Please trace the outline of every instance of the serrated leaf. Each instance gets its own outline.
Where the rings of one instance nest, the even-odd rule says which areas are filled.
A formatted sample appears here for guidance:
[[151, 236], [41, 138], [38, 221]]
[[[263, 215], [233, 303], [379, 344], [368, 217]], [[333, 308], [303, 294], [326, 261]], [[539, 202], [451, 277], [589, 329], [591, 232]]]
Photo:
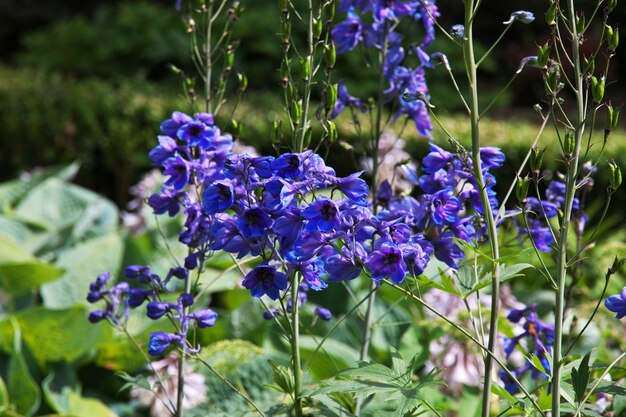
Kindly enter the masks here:
[[546, 387], [542, 387], [539, 392], [539, 397], [537, 401], [537, 403], [542, 410], [550, 409], [552, 404], [552, 393], [547, 391]]
[[574, 399], [575, 395], [574, 390], [571, 384], [570, 384], [565, 381], [561, 381], [561, 385], [560, 394], [568, 403], [574, 407], [576, 407], [576, 404]]
[[273, 370], [273, 379], [277, 387], [281, 389], [283, 393], [292, 394], [294, 389], [293, 386], [293, 374], [291, 371], [291, 369], [271, 359], [268, 361], [271, 366]]
[[519, 401], [503, 387], [496, 383], [492, 383], [492, 389], [491, 391], [499, 397], [508, 400], [511, 404], [515, 404]]
[[29, 261], [31, 262], [13, 263], [0, 263], [0, 286], [12, 296], [19, 296], [44, 284], [56, 280], [63, 274], [62, 270], [50, 264], [37, 261]]

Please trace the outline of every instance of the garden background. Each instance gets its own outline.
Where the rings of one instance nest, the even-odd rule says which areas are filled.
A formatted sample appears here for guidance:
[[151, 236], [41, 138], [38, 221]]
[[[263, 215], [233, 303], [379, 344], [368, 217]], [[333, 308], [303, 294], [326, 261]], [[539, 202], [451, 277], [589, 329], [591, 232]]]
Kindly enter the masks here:
[[[128, 192], [151, 168], [147, 153], [154, 146], [159, 124], [176, 109], [185, 109], [180, 80], [169, 68], [170, 64], [192, 73], [185, 27], [172, 1], [32, 1], [0, 0], [0, 298], [0, 373], [8, 387], [17, 376], [25, 388], [20, 415], [54, 414], [98, 417], [113, 412], [121, 416], [139, 415], [138, 400], [131, 398], [116, 370], [133, 373], [143, 368], [144, 358], [109, 329], [88, 325], [85, 295], [89, 283], [104, 269], [116, 274], [128, 263], [158, 264], [166, 252], [162, 239], [176, 242], [177, 223], [156, 224], [146, 209], [145, 224], [139, 235], [119, 221], [122, 211], [137, 211], [136, 196]], [[274, 1], [241, 1], [246, 10], [236, 27], [234, 37], [240, 40], [234, 67], [246, 73], [250, 85], [235, 116], [243, 122], [237, 138], [264, 154], [275, 154], [270, 138], [274, 116], [282, 112], [278, 71], [281, 53], [277, 30], [280, 18]], [[220, 274], [231, 266], [228, 259], [216, 258], [210, 262], [217, 278], [209, 291], [223, 319], [212, 330], [199, 333], [208, 358], [225, 372], [232, 372], [242, 384], [259, 379], [272, 380], [265, 356], [280, 355], [269, 324], [260, 317], [260, 309], [237, 285], [237, 273]], [[536, 133], [539, 119], [531, 107], [545, 96], [539, 72], [525, 71], [499, 100], [492, 117], [482, 123], [485, 145], [501, 147], [508, 158], [498, 177], [512, 178]], [[504, 86], [523, 57], [536, 54], [536, 45], [548, 36], [541, 17], [533, 25], [513, 27], [503, 43], [483, 66], [481, 82], [487, 100]], [[615, 193], [600, 239], [584, 269], [589, 295], [599, 295], [604, 273], [616, 253], [626, 256], [626, 192]], [[431, 102], [444, 111], [443, 121], [464, 145], [469, 143], [469, 126], [443, 72], [427, 72]], [[426, 344], [444, 329], [424, 323], [408, 332], [406, 327], [383, 326], [372, 344], [378, 360], [389, 360], [388, 344], [414, 354], [416, 339]], [[350, 323], [348, 319], [343, 340], [335, 341], [335, 352], [322, 355], [312, 369], [314, 378], [327, 378], [352, 361]], [[339, 57], [336, 73], [344, 79], [352, 94], [364, 97], [376, 89], [376, 81], [356, 70], [361, 64], [354, 55]], [[481, 41], [488, 44], [498, 36], [501, 22], [512, 12], [507, 2], [492, 3], [475, 27]], [[626, 102], [626, 84], [620, 74], [626, 73], [626, 53], [618, 54], [608, 78], [620, 81], [607, 87], [607, 95], [617, 107]], [[210, 400], [227, 413], [243, 405], [218, 380], [208, 383]], [[605, 154], [626, 167], [625, 117], [609, 140]], [[598, 216], [608, 182], [608, 170], [600, 170], [588, 200], [590, 217]], [[538, 299], [544, 312], [551, 310], [550, 298], [537, 290], [541, 282], [515, 282], [517, 298]], [[343, 176], [357, 169], [340, 143], [330, 150], [328, 162]], [[462, 20], [462, 11], [455, 0], [438, 1], [442, 16], [439, 23], [447, 28]], [[407, 128], [403, 133], [409, 153], [418, 161], [427, 153], [428, 141]], [[608, 329], [598, 329], [587, 345], [618, 343], [625, 331], [616, 325]], [[550, 163], [560, 160], [554, 132], [546, 132], [541, 142]], [[358, 140], [347, 116], [338, 120], [340, 142], [350, 144]], [[339, 305], [346, 295], [340, 290], [313, 296], [321, 305]], [[543, 16], [544, 1], [529, 1], [515, 5]], [[154, 328], [155, 324], [143, 322], [132, 330], [137, 340]], [[429, 50], [445, 52], [454, 61], [454, 52], [438, 39]], [[389, 315], [389, 323], [406, 320], [410, 313], [400, 309]], [[624, 284], [624, 275], [616, 276], [609, 293], [617, 293]], [[620, 6], [614, 19], [626, 21], [626, 7]], [[435, 128], [435, 143], [446, 145], [444, 135]], [[511, 183], [504, 181], [495, 188], [501, 196]], [[394, 295], [383, 292], [382, 298], [391, 306]], [[16, 332], [21, 332], [21, 347], [15, 346]], [[471, 405], [475, 393], [461, 399]], [[228, 127], [230, 120], [223, 119], [217, 124]]]

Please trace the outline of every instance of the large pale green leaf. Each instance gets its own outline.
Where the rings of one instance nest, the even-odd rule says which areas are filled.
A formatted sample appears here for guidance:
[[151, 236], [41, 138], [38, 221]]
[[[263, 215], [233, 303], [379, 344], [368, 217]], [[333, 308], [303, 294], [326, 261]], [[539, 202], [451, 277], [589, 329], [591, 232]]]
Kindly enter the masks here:
[[309, 364], [309, 372], [315, 379], [322, 380], [331, 376], [344, 369], [354, 366], [359, 356], [358, 351], [350, 346], [333, 339], [327, 339], [321, 348], [315, 352], [320, 339], [309, 336], [300, 336], [301, 353], [303, 361]]
[[64, 271], [49, 264], [35, 261], [30, 262], [16, 263], [0, 263], [0, 286], [12, 296], [21, 295], [48, 282], [53, 281], [61, 276]]
[[70, 180], [77, 172], [80, 164], [75, 163], [65, 166], [48, 168], [41, 173], [32, 177], [28, 180], [17, 179], [0, 184], [0, 210], [13, 206], [32, 189], [48, 179], [54, 177], [64, 180]]
[[18, 412], [26, 417], [32, 417], [39, 407], [41, 400], [41, 394], [37, 384], [31, 375], [21, 351], [21, 339], [19, 327], [14, 320], [13, 324], [14, 330], [14, 342], [13, 351], [9, 359], [7, 388], [10, 401], [15, 407]]
[[67, 271], [62, 277], [54, 282], [44, 285], [41, 291], [45, 306], [52, 308], [68, 308], [77, 303], [86, 303], [86, 297], [90, 283], [100, 274], [107, 271], [115, 274], [120, 269], [123, 253], [123, 240], [119, 234], [112, 234], [91, 240], [63, 253], [56, 264]]
[[42, 365], [46, 362], [54, 362], [63, 361], [72, 362], [91, 350], [100, 342], [110, 337], [110, 328], [105, 325], [94, 325], [88, 322], [87, 318], [88, 312], [86, 308], [78, 306], [64, 310], [52, 310], [37, 305], [15, 315], [23, 332], [23, 340], [38, 363]]
[[119, 417], [115, 413], [99, 400], [92, 398], [85, 398], [71, 390], [67, 390], [68, 404], [68, 409], [66, 410], [66, 414], [74, 416], [93, 417]]
[[16, 243], [12, 241], [6, 237], [0, 234], [0, 263], [30, 261], [35, 259], [31, 254]]

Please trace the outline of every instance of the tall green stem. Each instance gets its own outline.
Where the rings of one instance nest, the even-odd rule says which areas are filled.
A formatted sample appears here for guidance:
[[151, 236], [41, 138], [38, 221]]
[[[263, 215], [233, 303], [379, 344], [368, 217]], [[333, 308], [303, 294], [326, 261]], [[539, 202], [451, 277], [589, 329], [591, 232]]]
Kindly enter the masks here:
[[[498, 263], [499, 253], [497, 230], [485, 185], [480, 157], [480, 133], [479, 129], [480, 113], [478, 102], [478, 91], [477, 66], [474, 52], [473, 37], [473, 22], [474, 0], [467, 0], [465, 4], [465, 31], [464, 48], [466, 65], [471, 97], [470, 104], [470, 115], [472, 146], [472, 157], [475, 177], [484, 213], [488, 233], [492, 259], [491, 300], [490, 322], [489, 329], [488, 350], [494, 353], [497, 337], [499, 302], [499, 267]], [[491, 388], [493, 381], [493, 355], [486, 355], [484, 361], [484, 385], [482, 403], [482, 417], [488, 417], [490, 412]]]
[[[388, 47], [387, 24], [385, 24], [383, 39], [383, 47], [379, 55], [379, 68], [378, 95], [376, 105], [376, 116], [372, 142], [373, 146], [372, 153], [372, 186], [371, 188], [374, 214], [377, 210], [376, 201], [376, 197], [378, 186], [378, 175], [380, 163], [379, 154], [380, 138], [382, 134], [382, 116], [383, 108], [385, 79], [383, 67]], [[377, 285], [373, 280], [370, 286], [370, 293], [366, 311], [363, 335], [359, 357], [360, 361], [367, 360], [371, 335], [371, 331], [375, 298]], [[362, 405], [362, 399], [358, 398], [356, 406], [356, 415], [359, 415]]]
[[565, 282], [567, 274], [567, 259], [568, 237], [574, 197], [576, 189], [576, 178], [583, 134], [585, 127], [585, 115], [583, 81], [583, 75], [581, 69], [579, 45], [579, 36], [576, 26], [576, 18], [574, 6], [574, 0], [568, 0], [569, 18], [571, 25], [571, 42], [576, 99], [577, 103], [577, 112], [574, 129], [575, 145], [573, 153], [567, 161], [566, 186], [562, 221], [560, 226], [557, 257], [557, 290], [555, 300], [555, 335], [553, 351], [552, 372], [552, 417], [560, 417], [561, 366], [562, 356], [562, 343], [565, 295]]
[[[184, 403], [184, 383], [185, 385], [184, 367], [186, 354], [184, 350], [179, 353], [178, 372], [177, 396], [176, 417], [184, 417], [183, 401]], [[187, 277], [185, 280], [185, 287], [184, 292], [190, 295], [191, 291], [191, 278]], [[184, 307], [183, 313], [185, 316], [189, 314], [190, 307]]]
[[291, 318], [292, 322], [292, 338], [291, 338], [294, 379], [294, 412], [296, 417], [303, 417], [301, 392], [302, 390], [302, 377], [300, 352], [299, 329], [299, 306], [297, 300], [298, 300], [299, 282], [298, 274], [294, 274], [292, 280], [291, 288], [292, 310], [292, 314]]
[[210, 114], [212, 111], [212, 106], [211, 102], [212, 98], [211, 82], [212, 74], [212, 69], [213, 65], [212, 60], [212, 34], [213, 12], [213, 1], [209, 1], [207, 13], [207, 26], [205, 52], [206, 58], [206, 71], [205, 78], [206, 76], [205, 87], [206, 111]]

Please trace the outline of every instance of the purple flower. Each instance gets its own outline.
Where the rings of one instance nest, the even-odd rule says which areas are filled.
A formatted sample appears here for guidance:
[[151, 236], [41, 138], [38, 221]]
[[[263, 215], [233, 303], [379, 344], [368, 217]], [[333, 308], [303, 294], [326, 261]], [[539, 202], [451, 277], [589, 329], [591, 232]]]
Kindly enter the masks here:
[[332, 317], [332, 313], [327, 309], [320, 306], [317, 306], [314, 311], [317, 316], [321, 319], [325, 321], [329, 321]]
[[189, 318], [194, 320], [199, 328], [203, 328], [210, 327], [214, 325], [218, 316], [219, 315], [210, 309], [205, 309], [196, 312], [188, 316]]
[[620, 319], [626, 316], [626, 287], [624, 287], [621, 293], [617, 295], [613, 295], [609, 297], [605, 300], [605, 305], [608, 310], [616, 313], [614, 318]]
[[272, 225], [272, 221], [269, 215], [260, 207], [256, 207], [247, 210], [241, 215], [239, 217], [237, 221], [237, 225], [242, 235], [247, 238], [252, 237], [259, 237], [267, 234], [267, 229]]
[[171, 118], [166, 120], [162, 123], [160, 127], [161, 131], [166, 135], [171, 137], [175, 137], [180, 127], [184, 125], [193, 121], [191, 117], [181, 112], [173, 112]]
[[452, 26], [450, 30], [450, 34], [453, 38], [460, 39], [463, 37], [464, 33], [464, 25], [460, 24], [456, 24]]
[[143, 302], [150, 298], [154, 296], [154, 290], [149, 290], [138, 288], [129, 290], [129, 303], [130, 307], [135, 308], [143, 304]]
[[379, 245], [377, 250], [373, 251], [365, 260], [365, 264], [372, 274], [371, 278], [376, 281], [389, 277], [393, 282], [397, 284], [403, 281], [405, 274], [406, 276], [407, 266], [404, 260], [402, 252], [397, 246], [390, 242], [386, 242]]
[[306, 230], [318, 230], [328, 232], [334, 230], [339, 224], [339, 212], [336, 203], [324, 196], [320, 196], [310, 204], [307, 208], [302, 211], [302, 217], [307, 220]]
[[182, 338], [178, 335], [160, 331], [151, 333], [148, 345], [148, 353], [153, 356], [157, 356], [163, 353], [170, 345], [174, 344], [178, 344], [182, 343]]
[[449, 189], [445, 189], [438, 192], [433, 195], [430, 203], [431, 217], [432, 221], [437, 225], [448, 224], [452, 224], [458, 221], [457, 217], [456, 217], [461, 208], [461, 205], [458, 199], [453, 195], [453, 191]]
[[336, 45], [338, 54], [342, 54], [355, 48], [357, 44], [363, 40], [363, 25], [361, 20], [357, 14], [352, 10], [349, 10], [345, 21], [340, 23], [333, 28], [331, 32], [334, 44]]
[[155, 320], [160, 318], [172, 309], [176, 308], [176, 305], [169, 303], [157, 301], [153, 301], [148, 304], [146, 308], [147, 312], [147, 316], [152, 319]]
[[88, 318], [89, 321], [94, 324], [99, 322], [107, 318], [111, 314], [107, 311], [101, 310], [97, 310], [90, 312]]
[[177, 132], [177, 137], [182, 140], [188, 143], [189, 146], [200, 146], [206, 148], [210, 146], [215, 133], [214, 129], [207, 126], [203, 123], [194, 121], [183, 125]]
[[482, 147], [480, 150], [480, 154], [481, 164], [483, 169], [494, 169], [499, 168], [503, 166], [505, 160], [505, 156], [501, 149], [496, 147]]
[[347, 106], [351, 107], [355, 107], [363, 111], [363, 106], [360, 100], [356, 97], [351, 96], [348, 91], [344, 83], [340, 80], [338, 84], [338, 88], [337, 97], [333, 110], [330, 117], [333, 119], [337, 117], [343, 110]]
[[286, 289], [288, 285], [287, 278], [285, 274], [276, 270], [275, 268], [269, 265], [261, 264], [256, 267], [246, 275], [242, 283], [243, 286], [251, 291], [252, 296], [259, 298], [265, 294], [273, 300], [279, 299], [280, 291]]
[[362, 271], [361, 267], [348, 257], [341, 255], [334, 255], [325, 260], [325, 269], [328, 274], [327, 281], [330, 282], [335, 282], [355, 279], [360, 275]]
[[161, 166], [164, 161], [173, 156], [174, 153], [177, 148], [177, 144], [175, 140], [168, 136], [158, 136], [159, 145], [154, 148], [149, 152], [149, 156], [153, 162], [153, 166]]
[[181, 202], [187, 202], [188, 198], [187, 194], [183, 192], [177, 192], [176, 190], [168, 188], [163, 188], [161, 194], [153, 194], [148, 198], [148, 203], [154, 210], [154, 214], [164, 214], [166, 211], [171, 218], [179, 212], [181, 206]]
[[226, 181], [217, 181], [204, 189], [202, 196], [202, 206], [207, 214], [214, 214], [223, 212], [229, 209], [234, 204], [234, 191], [231, 185]]
[[532, 12], [524, 11], [514, 11], [510, 16], [509, 20], [502, 22], [505, 24], [510, 24], [516, 21], [519, 21], [526, 24], [532, 23], [535, 19], [534, 15]]
[[336, 183], [336, 187], [348, 198], [353, 202], [359, 205], [366, 205], [367, 201], [366, 199], [369, 194], [369, 188], [364, 180], [360, 178], [361, 172], [356, 172], [344, 178], [338, 179]]
[[296, 178], [302, 175], [302, 171], [301, 156], [298, 154], [290, 153], [286, 153], [275, 159], [271, 161], [271, 167], [275, 174], [281, 177], [286, 178]]
[[191, 164], [176, 153], [174, 156], [169, 158], [163, 162], [164, 171], [163, 174], [170, 177], [165, 183], [167, 185], [172, 186], [177, 190], [182, 189], [189, 182], [192, 168]]

